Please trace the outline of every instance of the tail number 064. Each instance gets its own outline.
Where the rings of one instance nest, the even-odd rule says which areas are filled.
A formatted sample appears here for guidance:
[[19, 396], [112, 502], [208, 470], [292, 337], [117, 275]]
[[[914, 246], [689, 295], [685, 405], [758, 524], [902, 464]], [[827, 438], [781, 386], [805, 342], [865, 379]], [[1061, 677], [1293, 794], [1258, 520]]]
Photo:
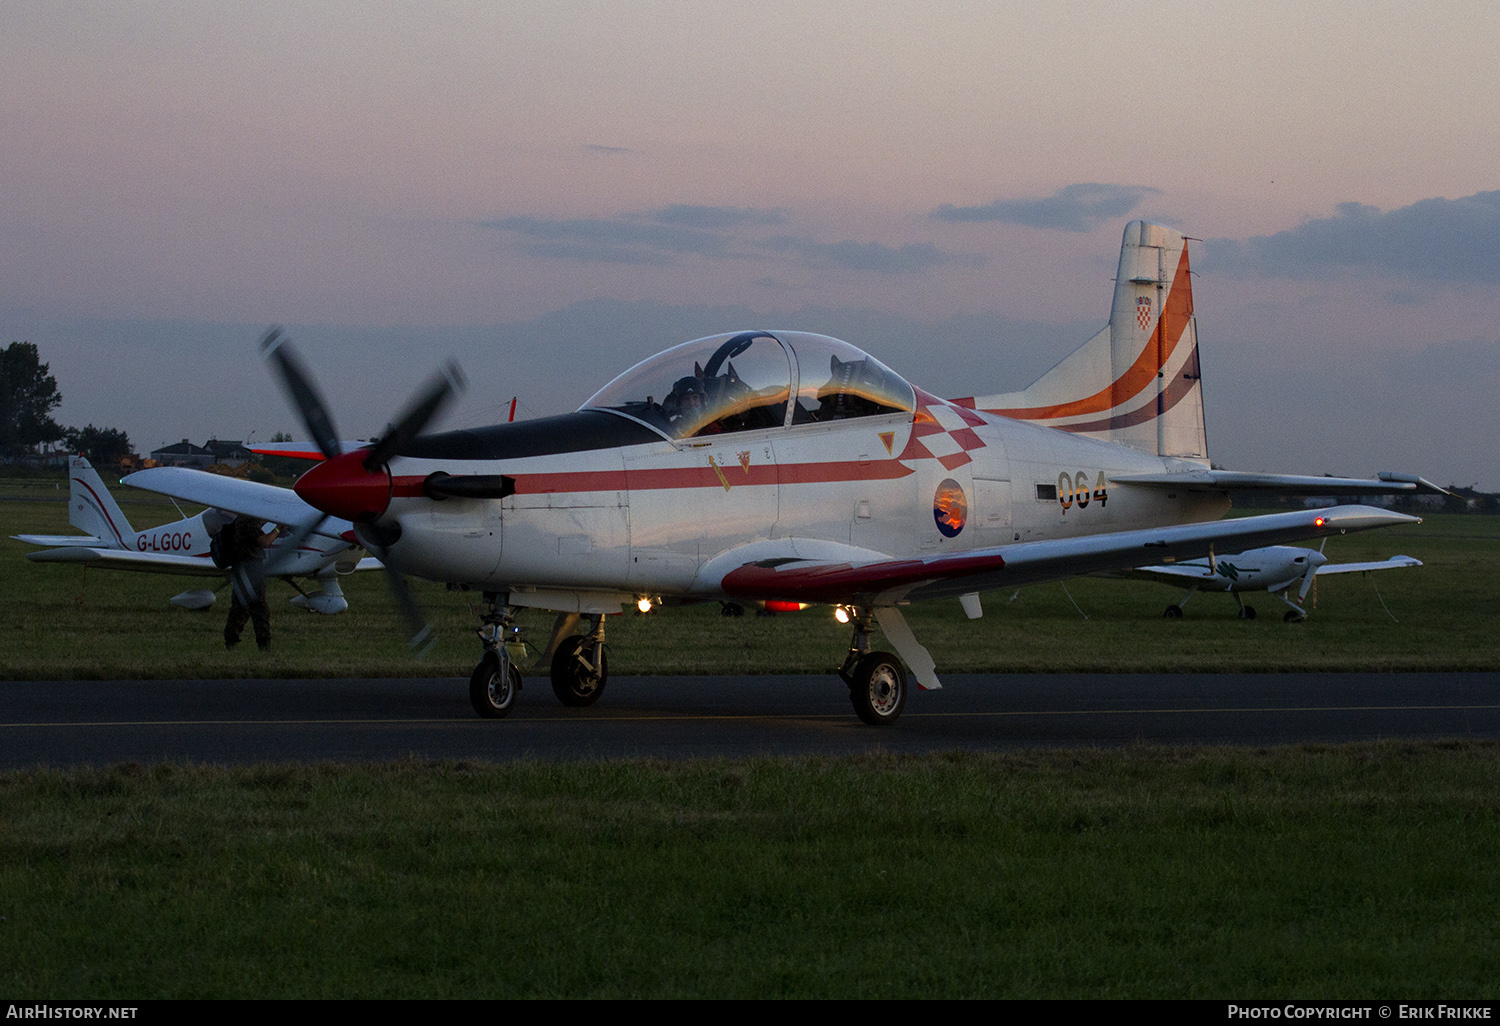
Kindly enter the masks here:
[[1059, 474], [1057, 485], [1058, 499], [1064, 512], [1076, 503], [1079, 509], [1087, 508], [1091, 501], [1097, 502], [1101, 507], [1107, 505], [1107, 488], [1103, 472], [1099, 470], [1091, 492], [1088, 481], [1089, 471], [1078, 471], [1075, 476], [1063, 471]]

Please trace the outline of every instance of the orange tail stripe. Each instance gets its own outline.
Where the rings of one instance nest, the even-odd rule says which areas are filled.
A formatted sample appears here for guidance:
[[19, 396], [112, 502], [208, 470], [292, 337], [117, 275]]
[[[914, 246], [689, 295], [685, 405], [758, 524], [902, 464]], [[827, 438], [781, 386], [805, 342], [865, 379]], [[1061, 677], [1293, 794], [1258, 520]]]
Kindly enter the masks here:
[[[987, 410], [1014, 419], [1041, 420], [1100, 413], [1114, 409], [1154, 384], [1158, 375], [1181, 339], [1193, 312], [1187, 247], [1184, 246], [1158, 327], [1132, 365], [1106, 388], [1084, 399], [1050, 406], [1018, 409]], [[1159, 333], [1164, 340], [1158, 358], [1154, 341]]]

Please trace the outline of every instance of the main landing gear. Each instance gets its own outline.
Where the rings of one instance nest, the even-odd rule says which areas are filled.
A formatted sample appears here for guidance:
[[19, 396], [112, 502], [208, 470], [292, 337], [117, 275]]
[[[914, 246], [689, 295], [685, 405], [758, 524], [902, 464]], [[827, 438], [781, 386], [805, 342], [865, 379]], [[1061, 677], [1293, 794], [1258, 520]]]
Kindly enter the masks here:
[[870, 650], [870, 612], [866, 608], [851, 609], [854, 634], [850, 648], [839, 674], [849, 688], [850, 699], [856, 713], [863, 722], [875, 726], [892, 725], [903, 711], [907, 693], [907, 677], [900, 660], [891, 653]]
[[556, 645], [551, 660], [551, 680], [554, 692], [563, 705], [573, 707], [586, 707], [598, 700], [608, 680], [607, 657], [603, 649], [604, 637], [603, 615], [593, 615], [590, 634], [569, 636]]
[[[508, 715], [523, 685], [518, 662], [526, 660], [526, 648], [515, 620], [516, 609], [502, 601], [498, 593], [485, 593], [486, 608], [479, 634], [484, 651], [470, 679], [470, 703], [480, 717], [499, 718]], [[550, 666], [551, 684], [559, 700], [568, 707], [589, 706], [599, 699], [607, 681], [607, 656], [604, 650], [604, 617], [595, 613], [589, 616], [591, 626], [586, 634], [573, 634], [582, 617], [573, 612], [558, 615], [547, 648], [536, 662]]]

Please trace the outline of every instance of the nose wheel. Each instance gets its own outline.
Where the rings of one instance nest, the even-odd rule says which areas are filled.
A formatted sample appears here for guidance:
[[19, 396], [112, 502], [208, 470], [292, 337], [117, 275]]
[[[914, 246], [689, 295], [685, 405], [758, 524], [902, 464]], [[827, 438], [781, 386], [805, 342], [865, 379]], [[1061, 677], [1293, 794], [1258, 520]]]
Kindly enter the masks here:
[[471, 676], [470, 689], [471, 703], [477, 714], [485, 718], [502, 718], [511, 711], [521, 687], [521, 674], [508, 658], [503, 660], [496, 651], [487, 651]]

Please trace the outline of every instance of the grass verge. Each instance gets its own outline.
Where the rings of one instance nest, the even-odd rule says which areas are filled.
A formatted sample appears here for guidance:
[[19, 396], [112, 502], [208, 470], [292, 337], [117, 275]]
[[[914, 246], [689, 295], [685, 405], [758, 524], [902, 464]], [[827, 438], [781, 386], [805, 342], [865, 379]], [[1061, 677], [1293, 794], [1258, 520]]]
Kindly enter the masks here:
[[20, 997], [1112, 997], [1493, 998], [1500, 906], [1492, 880], [1500, 849], [1500, 744], [1465, 742], [1244, 750], [1151, 748], [892, 758], [488, 765], [455, 763], [220, 769], [168, 766], [0, 774], [0, 992]]

